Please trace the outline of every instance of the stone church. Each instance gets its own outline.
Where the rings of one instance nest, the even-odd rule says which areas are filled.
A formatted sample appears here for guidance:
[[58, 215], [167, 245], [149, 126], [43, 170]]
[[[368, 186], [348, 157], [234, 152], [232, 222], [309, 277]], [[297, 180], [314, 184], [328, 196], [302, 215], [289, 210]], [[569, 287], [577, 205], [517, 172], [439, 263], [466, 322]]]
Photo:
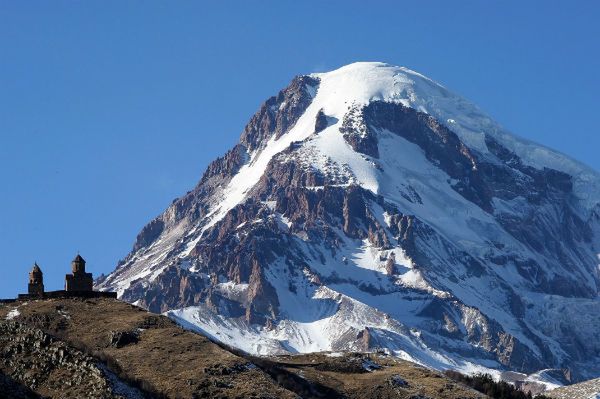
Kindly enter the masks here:
[[85, 269], [86, 261], [78, 254], [71, 263], [72, 274], [67, 274], [65, 278], [65, 289], [67, 292], [72, 291], [93, 291], [93, 280], [92, 273], [87, 273]]
[[78, 254], [71, 262], [71, 273], [65, 275], [65, 289], [60, 291], [45, 291], [43, 279], [43, 273], [36, 261], [29, 275], [28, 293], [19, 295], [20, 299], [52, 298], [73, 297], [98, 297], [117, 298], [116, 292], [98, 292], [93, 290], [93, 278], [92, 273], [86, 272], [86, 262], [82, 256]]

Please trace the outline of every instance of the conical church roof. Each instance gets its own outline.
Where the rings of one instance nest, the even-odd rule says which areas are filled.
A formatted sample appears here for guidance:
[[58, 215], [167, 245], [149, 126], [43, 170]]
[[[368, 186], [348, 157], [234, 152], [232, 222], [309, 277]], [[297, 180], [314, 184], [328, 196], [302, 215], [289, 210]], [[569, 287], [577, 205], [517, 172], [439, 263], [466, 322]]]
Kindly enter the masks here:
[[32, 269], [32, 273], [39, 273], [41, 274], [42, 272], [40, 268], [37, 263], [38, 262], [35, 262], [33, 267]]

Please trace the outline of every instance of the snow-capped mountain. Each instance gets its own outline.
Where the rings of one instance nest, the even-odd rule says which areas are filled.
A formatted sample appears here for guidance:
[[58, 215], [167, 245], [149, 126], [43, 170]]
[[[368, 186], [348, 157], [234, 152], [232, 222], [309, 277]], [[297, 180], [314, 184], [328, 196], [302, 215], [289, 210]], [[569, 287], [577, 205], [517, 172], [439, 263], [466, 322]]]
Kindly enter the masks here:
[[117, 290], [120, 298], [163, 313], [222, 342], [259, 354], [294, 352], [385, 349], [402, 357], [437, 368], [475, 369], [508, 369], [528, 373], [547, 368], [569, 368], [576, 378], [600, 376], [600, 267], [600, 174], [558, 152], [513, 136], [475, 106], [426, 77], [408, 69], [380, 63], [355, 63], [331, 72], [295, 77], [288, 87], [266, 101], [244, 129], [238, 145], [209, 165], [197, 186], [142, 229], [131, 252], [108, 277], [98, 282], [98, 288]]

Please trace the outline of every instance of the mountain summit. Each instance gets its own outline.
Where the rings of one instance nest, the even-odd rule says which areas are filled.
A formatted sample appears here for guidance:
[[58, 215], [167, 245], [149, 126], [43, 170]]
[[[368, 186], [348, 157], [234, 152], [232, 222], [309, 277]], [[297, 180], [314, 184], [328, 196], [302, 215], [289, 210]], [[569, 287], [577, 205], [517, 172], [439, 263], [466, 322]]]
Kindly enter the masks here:
[[528, 373], [547, 368], [569, 368], [576, 379], [600, 374], [600, 303], [598, 298], [600, 238], [600, 174], [566, 156], [510, 134], [475, 106], [415, 71], [382, 63], [355, 63], [330, 72], [295, 77], [288, 87], [266, 101], [244, 129], [238, 145], [210, 164], [197, 186], [142, 229], [131, 252], [108, 277], [97, 283], [99, 289], [118, 291], [119, 297], [154, 311], [167, 312], [173, 318], [220, 341], [255, 354], [384, 349], [406, 359], [437, 368], [466, 370], [509, 369]]

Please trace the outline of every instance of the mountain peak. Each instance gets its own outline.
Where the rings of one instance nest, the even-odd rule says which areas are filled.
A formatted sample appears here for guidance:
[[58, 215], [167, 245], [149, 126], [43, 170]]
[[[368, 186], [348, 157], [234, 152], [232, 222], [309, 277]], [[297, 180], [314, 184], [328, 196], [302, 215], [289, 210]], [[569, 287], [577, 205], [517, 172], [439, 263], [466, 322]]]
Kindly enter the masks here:
[[327, 106], [330, 113], [339, 117], [349, 106], [364, 104], [374, 100], [398, 102], [406, 106], [410, 106], [422, 112], [428, 111], [422, 106], [432, 98], [448, 95], [447, 91], [441, 86], [422, 75], [407, 68], [394, 66], [379, 62], [356, 62], [326, 73], [317, 73], [309, 75], [320, 80], [319, 91], [320, 96], [319, 100]]
[[374, 61], [359, 61], [344, 65], [332, 71], [310, 74], [316, 76], [331, 74], [346, 74], [367, 75], [370, 73], [383, 73], [394, 74], [398, 72], [412, 74], [420, 76], [420, 77], [428, 80], [430, 79], [415, 71], [403, 66], [398, 66], [384, 62]]
[[[600, 327], [598, 256], [600, 245], [600, 180], [596, 172], [559, 153], [511, 135], [471, 103], [415, 71], [382, 63], [354, 63], [330, 72], [300, 76], [263, 104], [246, 126], [237, 146], [211, 164], [197, 186], [142, 229], [131, 253], [99, 287], [118, 291], [121, 298], [169, 315], [221, 341], [259, 354], [385, 348], [396, 355], [438, 368], [487, 371], [513, 369], [529, 373], [542, 368], [569, 367], [575, 362], [586, 363], [580, 370], [600, 370], [590, 354], [600, 353], [600, 341], [591, 338]], [[575, 336], [582, 346], [570, 345]]]
[[363, 106], [373, 101], [380, 101], [400, 104], [431, 116], [457, 134], [461, 141], [466, 145], [482, 154], [489, 154], [486, 137], [491, 137], [519, 157], [523, 163], [536, 168], [550, 168], [572, 175], [576, 193], [581, 200], [581, 211], [588, 214], [600, 201], [600, 175], [597, 171], [557, 151], [529, 141], [513, 134], [505, 129], [474, 104], [460, 96], [453, 93], [430, 78], [408, 68], [381, 62], [355, 62], [326, 73], [316, 73], [309, 75], [320, 80], [314, 103], [316, 108], [322, 109], [328, 115], [335, 117], [339, 120], [353, 107]]

